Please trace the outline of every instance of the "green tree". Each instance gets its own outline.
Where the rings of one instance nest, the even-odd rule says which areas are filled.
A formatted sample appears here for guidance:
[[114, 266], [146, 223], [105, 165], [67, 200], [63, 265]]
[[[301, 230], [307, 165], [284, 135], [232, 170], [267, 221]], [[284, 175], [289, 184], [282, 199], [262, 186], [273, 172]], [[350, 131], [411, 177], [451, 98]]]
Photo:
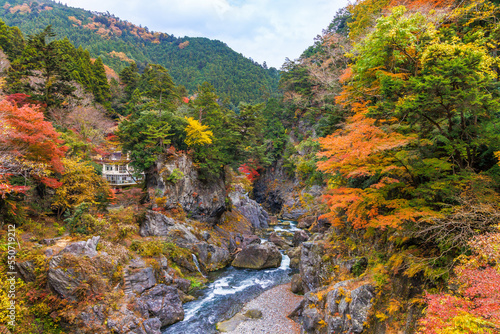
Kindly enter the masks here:
[[[45, 103], [49, 106], [59, 106], [68, 97], [73, 95], [74, 88], [70, 83], [71, 77], [68, 67], [68, 59], [64, 57], [60, 50], [58, 42], [52, 40], [55, 36], [50, 25], [41, 32], [33, 36], [28, 36], [28, 41], [21, 57], [14, 61], [8, 75], [7, 81], [9, 85], [8, 90], [13, 93], [17, 93], [21, 92], [30, 94], [35, 98]], [[29, 78], [36, 78], [35, 80]]]

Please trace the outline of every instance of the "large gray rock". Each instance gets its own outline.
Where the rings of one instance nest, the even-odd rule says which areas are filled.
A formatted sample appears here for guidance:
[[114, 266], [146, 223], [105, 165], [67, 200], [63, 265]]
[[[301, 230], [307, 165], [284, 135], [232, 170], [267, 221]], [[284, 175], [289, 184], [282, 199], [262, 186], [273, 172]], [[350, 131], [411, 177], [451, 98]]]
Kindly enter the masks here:
[[268, 227], [268, 223], [270, 220], [268, 213], [262, 208], [262, 206], [255, 201], [249, 198], [247, 193], [245, 193], [243, 189], [240, 185], [236, 185], [234, 190], [228, 195], [234, 208], [239, 211], [245, 217], [250, 221], [255, 228], [264, 228]]
[[295, 231], [292, 241], [293, 246], [296, 247], [300, 245], [302, 243], [309, 240], [309, 237], [305, 231], [299, 230], [300, 231]]
[[326, 333], [336, 334], [347, 333], [360, 334], [365, 330], [364, 325], [368, 320], [368, 315], [372, 306], [372, 300], [375, 296], [375, 292], [372, 284], [365, 284], [353, 289], [349, 289], [349, 285], [355, 282], [352, 280], [347, 281], [341, 281], [330, 287], [324, 287], [311, 291], [305, 295], [302, 304], [292, 313], [302, 325], [302, 333], [311, 333], [309, 334]]
[[175, 154], [162, 156], [157, 160], [156, 165], [146, 172], [146, 182], [147, 186], [156, 197], [160, 197], [166, 200], [164, 208], [168, 210], [172, 209], [176, 209], [180, 207], [194, 219], [212, 224], [218, 223], [222, 215], [226, 210], [225, 197], [226, 199], [226, 191], [223, 178], [212, 178], [208, 180], [200, 180], [197, 168], [193, 164], [191, 158], [185, 154]]
[[279, 267], [281, 264], [282, 256], [280, 252], [277, 247], [273, 244], [268, 242], [264, 244], [252, 244], [248, 246], [238, 253], [232, 263], [234, 267], [254, 269], [262, 269], [266, 268]]
[[294, 247], [296, 248], [292, 248], [287, 251], [287, 255], [289, 256], [290, 260], [290, 268], [297, 269], [299, 268], [300, 262], [301, 252], [301, 248], [299, 247]]
[[231, 256], [228, 249], [210, 244], [206, 243], [198, 243], [193, 245], [193, 249], [198, 255], [198, 260], [205, 270], [210, 271], [214, 271], [225, 267], [230, 264], [231, 260]]
[[73, 243], [67, 246], [57, 255], [52, 257], [49, 263], [49, 268], [47, 276], [47, 283], [49, 287], [57, 293], [60, 297], [72, 300], [76, 300], [75, 289], [85, 280], [85, 276], [81, 272], [76, 270], [76, 266], [60, 266], [64, 261], [64, 256], [77, 257], [81, 257], [86, 256], [92, 258], [98, 255], [96, 248], [100, 238], [97, 236], [87, 240]]
[[278, 248], [283, 249], [287, 249], [291, 247], [291, 244], [275, 232], [273, 232], [269, 237], [269, 241], [275, 244]]
[[184, 313], [177, 289], [171, 286], [168, 286], [160, 284], [145, 292], [135, 300], [133, 307], [143, 318], [157, 318], [161, 321], [161, 326], [166, 326], [182, 320], [184, 319]]
[[185, 245], [199, 242], [198, 238], [193, 234], [190, 227], [183, 223], [166, 216], [159, 212], [151, 211], [151, 210], [146, 213], [145, 219], [141, 224], [139, 234], [144, 237], [151, 236], [165, 236], [170, 237], [174, 240], [176, 244], [183, 244]]
[[330, 277], [328, 270], [329, 263], [325, 263], [322, 259], [324, 252], [323, 243], [308, 242], [304, 242], [301, 246], [300, 266], [299, 267], [302, 278], [303, 286], [305, 292], [321, 287], [328, 277]]
[[148, 289], [152, 287], [156, 284], [156, 280], [154, 270], [152, 267], [144, 267], [146, 268], [130, 269], [129, 268], [128, 275], [126, 278], [130, 285], [130, 289], [134, 292], [139, 294]]
[[100, 239], [100, 236], [95, 236], [85, 241], [81, 241], [70, 244], [63, 249], [59, 254], [60, 255], [66, 253], [68, 253], [79, 256], [84, 256], [93, 257], [98, 254], [96, 248], [98, 243]]

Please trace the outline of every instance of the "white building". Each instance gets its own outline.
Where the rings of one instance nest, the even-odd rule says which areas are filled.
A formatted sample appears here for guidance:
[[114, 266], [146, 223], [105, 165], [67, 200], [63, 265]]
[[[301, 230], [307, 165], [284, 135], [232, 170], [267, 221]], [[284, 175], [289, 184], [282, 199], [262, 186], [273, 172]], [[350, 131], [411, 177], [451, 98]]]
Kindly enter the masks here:
[[103, 177], [107, 180], [110, 185], [115, 186], [123, 186], [137, 184], [143, 179], [144, 174], [142, 172], [140, 177], [134, 177], [133, 173], [134, 171], [133, 167], [129, 166], [130, 161], [127, 156], [123, 156], [121, 152], [113, 152], [105, 159], [101, 159], [101, 163], [103, 167], [102, 173]]

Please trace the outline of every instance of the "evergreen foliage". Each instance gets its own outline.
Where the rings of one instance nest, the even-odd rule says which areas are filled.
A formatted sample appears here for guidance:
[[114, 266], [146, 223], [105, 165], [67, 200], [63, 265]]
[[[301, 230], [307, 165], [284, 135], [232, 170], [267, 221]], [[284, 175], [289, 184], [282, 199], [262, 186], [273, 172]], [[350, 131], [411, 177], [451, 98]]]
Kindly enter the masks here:
[[198, 86], [207, 81], [215, 88], [222, 98], [230, 100], [234, 109], [241, 101], [251, 103], [260, 102], [277, 93], [279, 73], [275, 68], [268, 69], [232, 50], [222, 42], [205, 38], [191, 37], [181, 38], [158, 32], [151, 32], [146, 28], [139, 27], [106, 13], [96, 13], [66, 6], [54, 1], [42, 1], [32, 4], [29, 11], [17, 11], [12, 8], [25, 4], [24, 0], [4, 1], [0, 2], [5, 9], [0, 16], [8, 25], [17, 26], [26, 34], [31, 35], [37, 34], [48, 25], [52, 25], [58, 38], [67, 38], [76, 46], [88, 50], [91, 57], [102, 59], [103, 63], [120, 72], [131, 63], [135, 62], [141, 71], [149, 64], [158, 64], [168, 69], [176, 84], [185, 86], [191, 94], [195, 92]]

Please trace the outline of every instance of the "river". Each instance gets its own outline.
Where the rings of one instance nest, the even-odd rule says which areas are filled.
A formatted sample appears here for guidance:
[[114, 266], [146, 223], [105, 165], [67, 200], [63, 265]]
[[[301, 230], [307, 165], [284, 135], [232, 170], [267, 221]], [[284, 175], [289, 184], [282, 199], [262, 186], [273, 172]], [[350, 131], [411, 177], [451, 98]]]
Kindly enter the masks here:
[[[162, 334], [207, 334], [218, 333], [215, 327], [216, 323], [228, 319], [241, 310], [244, 304], [256, 297], [263, 292], [277, 285], [290, 282], [291, 276], [294, 272], [289, 266], [290, 258], [282, 252], [282, 262], [280, 268], [258, 270], [242, 269], [235, 268], [231, 266], [218, 271], [209, 273], [210, 282], [206, 288], [198, 291], [196, 300], [183, 305], [185, 313], [184, 320], [163, 329]], [[296, 226], [296, 222], [286, 221], [280, 221], [273, 228], [276, 233], [289, 240], [294, 231], [299, 230]], [[262, 242], [266, 242], [270, 232], [266, 234]]]

